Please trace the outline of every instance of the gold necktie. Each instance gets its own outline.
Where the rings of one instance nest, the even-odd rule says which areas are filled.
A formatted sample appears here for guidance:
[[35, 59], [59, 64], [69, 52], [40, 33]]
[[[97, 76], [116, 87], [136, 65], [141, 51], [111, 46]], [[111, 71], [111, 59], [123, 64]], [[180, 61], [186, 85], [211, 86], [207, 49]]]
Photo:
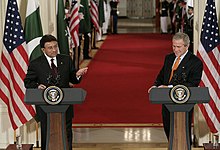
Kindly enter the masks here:
[[180, 61], [180, 57], [178, 57], [172, 68], [171, 75], [170, 74], [169, 83], [171, 81], [174, 71], [176, 70], [178, 66]]

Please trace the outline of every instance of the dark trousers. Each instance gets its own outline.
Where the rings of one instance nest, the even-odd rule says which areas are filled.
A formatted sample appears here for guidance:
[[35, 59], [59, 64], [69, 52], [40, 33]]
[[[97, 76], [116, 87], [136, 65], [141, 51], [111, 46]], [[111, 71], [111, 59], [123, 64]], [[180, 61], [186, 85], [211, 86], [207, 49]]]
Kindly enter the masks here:
[[76, 70], [80, 69], [79, 68], [80, 60], [81, 46], [82, 35], [80, 35], [79, 38], [79, 45], [76, 49], [74, 46], [73, 50], [74, 54], [73, 55], [73, 64]]
[[90, 39], [88, 33], [85, 33], [84, 36], [84, 41], [83, 54], [84, 58], [89, 57], [89, 51]]
[[[163, 124], [165, 133], [168, 140], [169, 140], [170, 128], [170, 113], [166, 106], [164, 105], [162, 105], [162, 112]], [[189, 123], [189, 135], [190, 137], [189, 136], [190, 141], [190, 145], [192, 145], [192, 142], [191, 129], [192, 120], [193, 112], [194, 109], [192, 109], [191, 111], [190, 109], [189, 115], [189, 119], [188, 117]]]
[[118, 19], [118, 15], [112, 15], [113, 17], [113, 33], [116, 34], [117, 34], [117, 29]]
[[[36, 106], [36, 108], [37, 114], [40, 120], [41, 124], [41, 150], [46, 150], [46, 146], [47, 130], [47, 116], [45, 112], [38, 106]], [[66, 116], [66, 131], [68, 144], [69, 150], [72, 150], [72, 135], [73, 137], [72, 132], [72, 117], [70, 117], [67, 115]], [[66, 115], [67, 114], [69, 113], [66, 113]], [[68, 110], [66, 111], [68, 112]]]

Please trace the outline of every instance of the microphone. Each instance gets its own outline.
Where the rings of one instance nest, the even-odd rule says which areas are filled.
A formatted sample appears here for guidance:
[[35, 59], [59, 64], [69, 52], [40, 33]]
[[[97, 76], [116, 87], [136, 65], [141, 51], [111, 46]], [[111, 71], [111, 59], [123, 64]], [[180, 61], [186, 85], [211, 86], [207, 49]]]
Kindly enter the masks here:
[[172, 79], [173, 85], [175, 85], [179, 84], [179, 82], [178, 75], [176, 70], [174, 70]]
[[49, 74], [47, 78], [47, 85], [50, 86], [51, 86], [53, 77], [52, 74]]
[[59, 85], [60, 79], [60, 74], [56, 74], [58, 75], [56, 76], [54, 85], [57, 86]]
[[48, 86], [58, 86], [60, 81], [60, 75], [58, 74], [57, 73], [56, 77], [52, 77], [54, 76], [51, 74], [49, 74], [47, 78], [47, 82]]
[[185, 70], [184, 66], [183, 68], [182, 66], [182, 72], [178, 74], [176, 70], [174, 70], [173, 77], [173, 84], [175, 85], [180, 84], [184, 84], [187, 80], [187, 76]]
[[183, 83], [187, 81], [186, 79], [187, 77], [185, 70], [185, 67], [182, 67], [183, 70], [181, 75], [182, 79], [182, 81]]

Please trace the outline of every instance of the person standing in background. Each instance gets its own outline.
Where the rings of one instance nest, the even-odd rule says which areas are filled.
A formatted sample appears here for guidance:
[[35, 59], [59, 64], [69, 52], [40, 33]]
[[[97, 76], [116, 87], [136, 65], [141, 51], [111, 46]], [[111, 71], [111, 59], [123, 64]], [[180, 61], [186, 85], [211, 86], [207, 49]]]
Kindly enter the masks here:
[[172, 0], [169, 4], [169, 12], [171, 27], [171, 34], [175, 34], [176, 33], [175, 28], [175, 21], [176, 11], [176, 7], [177, 3], [176, 0]]
[[103, 35], [108, 34], [108, 29], [110, 17], [110, 6], [107, 0], [104, 0], [104, 9], [105, 23], [104, 21], [102, 29]]
[[168, 33], [168, 17], [169, 3], [167, 0], [163, 0], [163, 1], [159, 3], [159, 8], [158, 6], [160, 14], [160, 19], [161, 33], [164, 34]]
[[117, 34], [118, 33], [117, 30], [118, 16], [118, 6], [119, 0], [112, 0], [110, 1], [111, 13], [110, 11], [111, 19], [111, 30], [112, 34]]
[[193, 12], [193, 7], [189, 6], [188, 7], [188, 11], [187, 20], [183, 23], [185, 23], [184, 26], [184, 33], [185, 33], [189, 36], [190, 40], [189, 52], [190, 50], [193, 54], [194, 53], [193, 48], [193, 17], [194, 19], [193, 15], [194, 17]]
[[82, 41], [84, 42], [83, 45], [83, 59], [91, 59], [93, 58], [89, 56], [90, 45], [90, 41], [92, 29], [90, 13], [89, 9], [89, 5], [88, 0], [80, 0], [80, 4], [84, 7], [80, 7], [84, 9], [83, 11], [82, 11], [84, 15], [83, 14], [83, 18], [80, 22], [80, 29], [83, 35], [84, 40]]
[[183, 0], [178, 0], [177, 3], [176, 10], [175, 14], [176, 12], [175, 20], [176, 28], [176, 32], [183, 32], [184, 17], [186, 16], [186, 10], [185, 12], [186, 2]]
[[[73, 8], [75, 11], [76, 7], [74, 6], [78, 6], [79, 8], [78, 1], [79, 0], [71, 0], [71, 4], [69, 1], [70, 0], [66, 0], [65, 7], [65, 19], [67, 23], [68, 27], [68, 34], [69, 42], [70, 52], [70, 56], [71, 56], [73, 60], [73, 64], [75, 67], [75, 69], [79, 69], [80, 57], [80, 45], [74, 45], [78, 43], [73, 41], [78, 41], [80, 44], [80, 36], [78, 35], [79, 38], [77, 39], [75, 35], [74, 37], [71, 33], [71, 28], [73, 29], [77, 28], [76, 25], [77, 25], [76, 21], [77, 23], [76, 15], [71, 15], [71, 12]], [[77, 13], [74, 14], [78, 14], [79, 18], [80, 21], [80, 16], [78, 11]], [[72, 23], [70, 23], [71, 21], [72, 19]], [[74, 26], [76, 27], [73, 27]]]

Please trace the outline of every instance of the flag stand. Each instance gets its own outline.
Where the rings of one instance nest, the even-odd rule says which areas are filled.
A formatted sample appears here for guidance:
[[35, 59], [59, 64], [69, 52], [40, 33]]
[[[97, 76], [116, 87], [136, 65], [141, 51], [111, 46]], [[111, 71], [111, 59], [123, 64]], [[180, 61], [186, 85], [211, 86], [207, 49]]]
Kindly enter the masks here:
[[38, 130], [39, 126], [38, 128], [38, 122], [35, 123], [36, 133], [36, 147], [39, 148], [39, 141]]
[[212, 137], [213, 135], [210, 131], [209, 133], [209, 143], [212, 143]]
[[14, 144], [16, 144], [16, 130], [14, 130]]

